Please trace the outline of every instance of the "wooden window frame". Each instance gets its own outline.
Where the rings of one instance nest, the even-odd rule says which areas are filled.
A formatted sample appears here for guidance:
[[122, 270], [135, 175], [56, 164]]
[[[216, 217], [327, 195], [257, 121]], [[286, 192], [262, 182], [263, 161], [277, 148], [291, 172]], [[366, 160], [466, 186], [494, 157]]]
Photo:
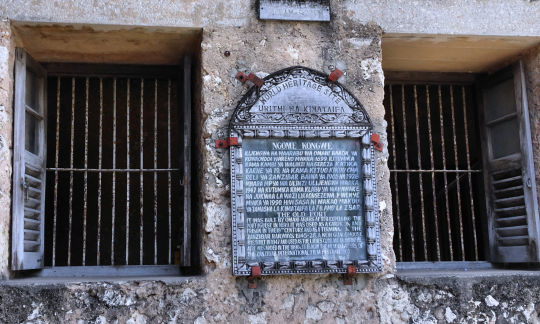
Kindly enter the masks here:
[[[12, 230], [11, 269], [16, 270], [25, 270], [43, 268], [44, 238], [44, 214], [46, 175], [45, 169], [46, 165], [46, 126], [47, 110], [45, 98], [46, 80], [46, 71], [29, 55], [22, 48], [16, 48], [15, 55], [14, 114], [13, 164], [12, 211]], [[25, 120], [29, 109], [32, 115], [40, 118], [38, 131], [39, 143], [39, 151], [37, 155], [26, 150], [25, 144], [26, 134], [26, 125]], [[26, 97], [28, 92], [26, 81], [28, 70], [32, 71], [39, 79], [38, 92], [38, 103], [41, 107], [41, 113], [27, 107]], [[31, 212], [26, 205], [31, 187], [40, 191], [40, 203], [38, 208]], [[38, 172], [33, 176], [41, 182], [40, 190], [27, 184], [26, 180], [27, 174], [26, 169], [27, 163]], [[26, 251], [25, 244], [28, 238], [32, 233], [39, 236], [39, 251]], [[26, 228], [35, 222], [39, 222], [39, 227]], [[25, 217], [26, 211], [33, 216]]]
[[[182, 167], [183, 191], [183, 228], [182, 248], [178, 265], [166, 266], [140, 266], [136, 265], [116, 266], [76, 266], [44, 268], [44, 214], [45, 200], [46, 148], [47, 144], [46, 133], [46, 88], [47, 72], [76, 76], [83, 74], [90, 74], [94, 76], [125, 76], [149, 72], [147, 68], [143, 66], [138, 67], [101, 64], [89, 64], [49, 63], [43, 67], [36, 61], [22, 48], [16, 48], [15, 65], [14, 73], [15, 77], [14, 122], [13, 196], [11, 269], [16, 271], [16, 277], [23, 273], [18, 270], [41, 270], [31, 274], [35, 276], [53, 277], [58, 276], [64, 277], [68, 276], [73, 277], [95, 275], [96, 271], [103, 275], [182, 275], [181, 267], [187, 269], [188, 273], [194, 272], [192, 268], [198, 263], [193, 261], [192, 222], [192, 193], [191, 188], [192, 166], [192, 61], [189, 55], [185, 56], [180, 67], [180, 73], [168, 66], [152, 68], [154, 75], [160, 77], [175, 74], [183, 84], [179, 90], [182, 99], [179, 102], [183, 116], [183, 134], [184, 141], [180, 158]], [[23, 215], [24, 204], [21, 200], [24, 192], [20, 175], [24, 171], [23, 162], [25, 151], [25, 126], [24, 122], [26, 86], [25, 81], [27, 68], [33, 71], [42, 78], [38, 97], [41, 101], [43, 112], [42, 120], [40, 126], [40, 155], [43, 162], [41, 166], [42, 178], [40, 214], [40, 239], [39, 252], [34, 253], [30, 256], [22, 247], [24, 234]], [[114, 68], [114, 73], [109, 72]], [[173, 266], [177, 271], [172, 271]]]
[[[491, 75], [482, 78], [477, 84], [478, 94], [478, 104], [480, 113], [481, 133], [482, 146], [488, 149], [482, 154], [484, 162], [484, 188], [486, 192], [486, 209], [489, 240], [489, 258], [491, 262], [503, 264], [518, 263], [540, 263], [540, 251], [538, 247], [540, 236], [540, 223], [538, 219], [539, 211], [538, 205], [536, 181], [534, 172], [533, 151], [531, 136], [530, 120], [528, 108], [524, 68], [523, 62], [519, 61]], [[525, 208], [528, 233], [528, 244], [517, 246], [505, 246], [498, 234], [496, 222], [499, 215], [495, 203], [494, 187], [491, 177], [492, 173], [499, 172], [503, 169], [517, 168], [521, 168], [524, 204]], [[490, 135], [485, 122], [486, 98], [485, 90], [510, 78], [513, 80], [514, 99], [519, 127], [519, 138], [520, 144], [519, 153], [514, 153], [505, 157], [493, 158]]]

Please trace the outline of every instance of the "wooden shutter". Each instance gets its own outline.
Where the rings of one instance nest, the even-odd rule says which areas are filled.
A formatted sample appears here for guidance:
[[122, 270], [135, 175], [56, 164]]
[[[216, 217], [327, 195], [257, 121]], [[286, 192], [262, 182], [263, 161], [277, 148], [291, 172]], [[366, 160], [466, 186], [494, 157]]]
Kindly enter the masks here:
[[13, 157], [13, 167], [12, 246], [12, 270], [36, 269], [43, 267], [44, 233], [45, 176], [46, 150], [46, 103], [45, 99], [46, 77], [44, 69], [21, 48], [16, 48], [15, 71], [14, 124]]
[[181, 259], [181, 266], [191, 266], [191, 249], [192, 245], [191, 226], [191, 206], [192, 201], [191, 192], [191, 152], [192, 148], [191, 143], [191, 126], [192, 122], [191, 113], [191, 58], [187, 55], [183, 61], [183, 68], [181, 77], [178, 79], [181, 86], [182, 100], [181, 106], [183, 111], [183, 153], [181, 158], [183, 162], [183, 169], [184, 174], [183, 179], [183, 193], [184, 191], [183, 202], [184, 215], [183, 224], [183, 240]]
[[540, 260], [537, 245], [540, 238], [536, 189], [532, 152], [531, 135], [522, 62], [520, 62], [487, 78], [480, 87], [480, 94], [482, 105], [480, 116], [482, 127], [482, 143], [486, 151], [483, 156], [489, 238], [491, 261], [503, 263], [536, 262]]

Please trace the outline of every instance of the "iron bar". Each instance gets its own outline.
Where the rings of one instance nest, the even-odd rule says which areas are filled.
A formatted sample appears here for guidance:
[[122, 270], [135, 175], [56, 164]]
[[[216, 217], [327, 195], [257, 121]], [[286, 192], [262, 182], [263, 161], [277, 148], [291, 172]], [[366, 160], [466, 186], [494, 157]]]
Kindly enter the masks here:
[[[438, 214], [436, 194], [435, 177], [435, 173], [431, 172], [432, 191], [434, 214], [434, 222], [436, 238], [436, 244], [437, 260], [439, 261], [441, 260], [440, 245], [440, 241], [438, 225]], [[434, 166], [433, 143], [431, 120], [429, 85], [426, 85], [426, 105], [428, 124], [429, 143], [430, 149], [430, 161], [431, 169], [434, 170], [435, 166]]]
[[[475, 258], [478, 262], [479, 257], [478, 254], [477, 237], [476, 228], [475, 213], [474, 198], [472, 190], [472, 178], [470, 173], [468, 174], [469, 194], [471, 202], [471, 212], [473, 236], [474, 244]], [[467, 117], [467, 106], [465, 88], [466, 87], [462, 86], [462, 98], [463, 110], [465, 141], [466, 154], [467, 168], [470, 169], [471, 167], [470, 159], [469, 142], [468, 130]]]
[[139, 235], [140, 239], [139, 252], [139, 262], [141, 266], [143, 263], [143, 236], [144, 231], [143, 222], [143, 196], [144, 198], [143, 172], [142, 172], [144, 160], [144, 132], [143, 128], [144, 114], [143, 110], [144, 94], [144, 80], [145, 79], [141, 78], [140, 93], [140, 130], [139, 128], [140, 134], [140, 170], [139, 176], [140, 182], [139, 207], [140, 207], [139, 224], [140, 231]]
[[[401, 230], [400, 215], [399, 198], [398, 187], [398, 178], [397, 174], [394, 174], [394, 184], [395, 196], [394, 200], [396, 204], [396, 218], [398, 230], [399, 253], [398, 260], [403, 261], [402, 246]], [[398, 168], [397, 167], [396, 156], [395, 130], [394, 119], [394, 113], [393, 94], [392, 90], [393, 86], [391, 84], [389, 87], [390, 105], [391, 125], [391, 129], [393, 165], [394, 169]]]
[[[72, 208], [73, 194], [73, 173], [74, 172], [70, 171], [70, 176], [69, 199], [69, 217], [68, 240], [68, 256], [67, 265], [70, 266], [71, 264], [71, 248], [72, 226], [72, 220], [73, 212]], [[73, 168], [74, 158], [74, 129], [75, 107], [75, 79], [73, 76], [72, 81], [72, 92], [71, 121], [71, 125], [70, 148], [70, 168]]]
[[[413, 214], [411, 201], [410, 180], [410, 175], [408, 172], [406, 175], [407, 183], [408, 205], [409, 213], [410, 229], [411, 245], [411, 249], [412, 261], [415, 261], [415, 252], [414, 239], [415, 241], [414, 235]], [[405, 85], [401, 86], [402, 111], [402, 115], [404, 131], [403, 134], [404, 139], [405, 159], [406, 169], [409, 169], [407, 137], [406, 113], [405, 100]]]
[[[168, 84], [167, 107], [167, 131], [168, 137], [167, 144], [168, 160], [167, 165], [168, 169], [171, 169], [171, 121], [170, 123], [171, 115], [171, 79], [168, 79]], [[172, 264], [171, 260], [172, 254], [172, 225], [171, 202], [171, 174], [170, 172], [167, 174], [168, 178], [168, 242], [169, 246], [168, 257], [168, 263]]]
[[[467, 175], [467, 173], [459, 173], [461, 174], [457, 175], [456, 179], [455, 179], [448, 183], [448, 186], [444, 189], [446, 189], [445, 191], [441, 192], [442, 193], [446, 192], [455, 187], [457, 187], [457, 182], [461, 180], [461, 179]], [[440, 195], [440, 193], [438, 194]]]
[[[451, 112], [452, 122], [453, 138], [454, 150], [455, 168], [458, 169], [459, 167], [458, 153], [457, 151], [458, 149], [456, 133], [455, 115], [454, 98], [453, 85], [450, 85], [450, 98]], [[465, 261], [465, 252], [463, 228], [463, 219], [461, 201], [461, 196], [460, 183], [461, 182], [457, 181], [457, 188], [458, 210], [458, 217], [460, 229], [460, 239], [462, 255], [462, 260]]]
[[[102, 174], [100, 171], [98, 174], [98, 206], [97, 235], [97, 249], [96, 262], [99, 267], [100, 264], [100, 251], [101, 227], [101, 223], [102, 191]], [[103, 131], [102, 133], [103, 126], [102, 122], [103, 108], [103, 79], [101, 78], [99, 79], [100, 87], [100, 92], [99, 115], [99, 130], [98, 167], [100, 170], [102, 167], [102, 143]]]
[[[130, 80], [128, 77], [127, 82], [127, 90], [126, 113], [126, 165], [128, 169], [130, 166], [130, 155], [129, 151], [130, 145], [130, 134], [129, 130], [130, 124], [130, 116], [129, 112], [130, 108]], [[129, 218], [130, 212], [129, 207], [130, 203], [129, 199], [130, 187], [130, 173], [126, 173], [126, 246], [125, 257], [126, 265], [130, 264], [129, 263]]]
[[[447, 190], [448, 186], [447, 179], [447, 173], [443, 173], [444, 177], [445, 198], [445, 202], [448, 230], [448, 235], [450, 256], [450, 260], [453, 261], [453, 249], [451, 229], [450, 215], [449, 206], [448, 192]], [[443, 169], [446, 170], [446, 156], [445, 151], [444, 128], [443, 108], [442, 101], [442, 94], [441, 87], [439, 84], [438, 89], [439, 113], [440, 117], [441, 139], [442, 151]]]
[[[153, 173], [154, 188], [154, 192], [153, 196], [154, 200], [154, 233], [154, 264], [157, 264], [157, 216], [158, 212], [157, 189], [157, 172]], [[157, 169], [157, 116], [158, 118], [157, 109], [158, 111], [157, 104], [157, 92], [158, 84], [157, 79], [154, 79], [154, 155], [154, 163], [153, 165], [154, 169]]]
[[[61, 81], [61, 77], [57, 77], [56, 110], [56, 121], [55, 154], [55, 167], [58, 168], [59, 162], [59, 146], [60, 114], [60, 95]], [[53, 236], [52, 259], [52, 266], [55, 267], [56, 257], [56, 243], [57, 235], [56, 231], [57, 223], [58, 192], [58, 173], [59, 172], [55, 171], [54, 194], [54, 199], [53, 230]]]
[[[88, 178], [88, 172], [84, 170], [84, 179], [83, 202], [83, 244], [82, 265], [85, 266], [86, 262], [86, 244], [87, 232], [86, 234], [87, 226], [87, 204], [88, 186], [87, 182]], [[87, 169], [88, 167], [88, 120], [89, 98], [89, 80], [88, 76], [85, 80], [85, 118], [84, 153], [84, 168]]]
[[[424, 256], [425, 260], [428, 260], [427, 245], [426, 229], [425, 220], [423, 186], [422, 173], [418, 173], [419, 179], [419, 184], [421, 204], [422, 229]], [[417, 151], [418, 165], [420, 168], [422, 167], [421, 162], [421, 156], [420, 135], [419, 131], [420, 127], [418, 115], [418, 105], [417, 86], [415, 85], [413, 86], [415, 111], [416, 127]]]
[[[116, 173], [117, 172], [113, 171], [112, 176], [112, 199], [111, 222], [111, 265], [115, 264], [114, 254], [115, 238], [115, 232], [116, 192]], [[116, 169], [116, 153], [117, 137], [116, 120], [116, 102], [117, 80], [115, 77], [113, 80], [113, 147], [112, 158], [113, 170]]]

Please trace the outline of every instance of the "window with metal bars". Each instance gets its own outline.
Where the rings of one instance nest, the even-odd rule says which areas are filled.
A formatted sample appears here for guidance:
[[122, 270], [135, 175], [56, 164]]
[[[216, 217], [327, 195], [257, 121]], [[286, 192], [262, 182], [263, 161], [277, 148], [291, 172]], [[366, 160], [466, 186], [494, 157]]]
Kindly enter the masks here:
[[178, 199], [171, 199], [181, 195], [179, 152], [179, 137], [177, 99], [177, 80], [172, 78], [92, 77], [74, 77], [48, 76], [48, 145], [45, 226], [45, 265], [57, 266], [86, 265], [173, 264], [175, 251], [179, 252], [182, 209]]
[[385, 108], [389, 121], [389, 142], [391, 175], [390, 179], [394, 200], [393, 208], [396, 231], [394, 247], [398, 261], [473, 261], [484, 260], [483, 239], [481, 221], [483, 213], [483, 201], [480, 196], [482, 183], [482, 165], [472, 86], [468, 85], [442, 84], [418, 84], [390, 83], [386, 88]]
[[538, 262], [537, 240], [539, 231], [537, 217], [538, 213], [530, 133], [522, 67], [519, 63], [500, 72], [485, 76], [430, 74], [389, 73], [384, 102], [388, 124], [390, 182], [393, 196], [394, 233], [394, 249], [398, 262], [439, 261], [487, 261], [502, 263]]
[[[101, 270], [109, 266], [128, 266], [133, 272], [133, 266], [154, 266], [150, 273], [179, 274], [179, 266], [191, 266], [190, 170], [191, 152], [190, 138], [191, 134], [191, 61], [186, 58], [182, 67], [118, 66], [95, 65], [49, 64], [43, 68], [21, 49], [17, 49], [21, 64], [15, 69], [21, 85], [15, 90], [22, 97], [15, 110], [19, 120], [15, 122], [17, 147], [26, 167], [14, 174], [14, 191], [19, 191], [15, 182], [21, 182], [21, 190], [14, 202], [14, 234], [21, 233], [22, 246], [16, 234], [13, 240], [13, 270], [42, 269], [57, 271], [75, 266], [101, 266]], [[25, 114], [18, 113], [20, 106], [27, 108]], [[135, 273], [145, 273], [140, 267]]]

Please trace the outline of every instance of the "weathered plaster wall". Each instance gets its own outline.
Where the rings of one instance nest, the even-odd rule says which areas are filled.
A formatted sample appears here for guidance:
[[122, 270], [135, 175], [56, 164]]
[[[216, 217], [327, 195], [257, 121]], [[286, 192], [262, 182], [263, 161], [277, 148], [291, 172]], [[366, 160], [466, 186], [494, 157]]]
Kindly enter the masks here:
[[11, 176], [12, 170], [11, 166], [12, 146], [12, 127], [13, 117], [12, 112], [13, 80], [12, 74], [13, 70], [14, 49], [12, 39], [12, 35], [9, 21], [5, 20], [0, 20], [0, 280], [8, 277], [9, 247], [9, 236], [11, 212]]
[[438, 1], [422, 0], [413, 1], [401, 0], [349, 0], [345, 2], [352, 18], [359, 21], [375, 21], [388, 33], [405, 33], [426, 34], [479, 35], [540, 36], [540, 22], [538, 18], [540, 11], [540, 2], [532, 0], [471, 0], [467, 1], [453, 0]]
[[6, 0], [0, 10], [0, 15], [17, 21], [35, 21], [96, 24], [142, 25], [161, 26], [192, 27], [221, 26], [243, 26], [253, 14], [252, 1], [246, 0], [228, 0], [208, 1], [200, 0], [178, 1], [154, 1], [150, 0], [136, 1], [125, 0], [109, 1], [105, 0], [91, 1], [78, 1], [74, 0], [54, 1], [42, 0], [32, 1]]
[[533, 148], [533, 155], [535, 168], [537, 188], [537, 192], [540, 202], [540, 188], [537, 187], [540, 183], [540, 46], [539, 46], [525, 54], [523, 58], [525, 72], [527, 91], [527, 99], [529, 111], [531, 128], [531, 133]]
[[[540, 36], [540, 2], [531, 0], [473, 0], [469, 1], [453, 0], [438, 1], [422, 0], [415, 1], [393, 0], [348, 0], [342, 1], [332, 0], [332, 10], [337, 13], [344, 8], [349, 17], [361, 23], [375, 22], [388, 33], [438, 34]], [[221, 26], [244, 26], [253, 16], [255, 11], [252, 7], [254, 2], [249, 0], [216, 0], [212, 1], [200, 0], [165, 2], [147, 0], [139, 1], [120, 0], [116, 1], [82, 1], [70, 0], [58, 1], [36, 0], [6, 0], [4, 8], [0, 7], [0, 16], [9, 17], [14, 20], [98, 24], [127, 24], [165, 26], [200, 27]]]

